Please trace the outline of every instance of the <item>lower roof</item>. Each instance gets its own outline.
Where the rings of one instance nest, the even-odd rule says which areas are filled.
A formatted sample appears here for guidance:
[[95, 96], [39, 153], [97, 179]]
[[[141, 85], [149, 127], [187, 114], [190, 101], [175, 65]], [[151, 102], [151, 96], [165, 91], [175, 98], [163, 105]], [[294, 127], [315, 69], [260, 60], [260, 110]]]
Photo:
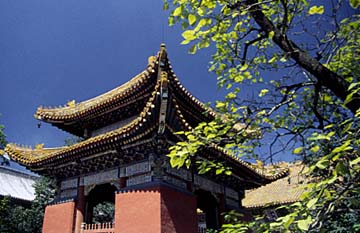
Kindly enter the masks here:
[[246, 191], [244, 199], [242, 201], [242, 206], [248, 209], [264, 208], [278, 205], [287, 204], [293, 203], [301, 200], [301, 195], [304, 193], [307, 180], [305, 176], [301, 173], [304, 169], [304, 165], [300, 162], [290, 163], [286, 163], [284, 162], [276, 165], [282, 167], [287, 167], [289, 171], [288, 175], [284, 177], [265, 185], [258, 188]]

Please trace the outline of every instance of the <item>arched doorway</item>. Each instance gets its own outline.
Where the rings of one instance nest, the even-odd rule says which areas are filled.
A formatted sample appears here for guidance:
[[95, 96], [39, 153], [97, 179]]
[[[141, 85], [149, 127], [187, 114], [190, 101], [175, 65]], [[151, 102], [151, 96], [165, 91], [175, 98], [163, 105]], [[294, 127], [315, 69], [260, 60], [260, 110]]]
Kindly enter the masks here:
[[215, 197], [211, 192], [199, 189], [195, 191], [195, 194], [197, 198], [197, 203], [198, 213], [202, 213], [202, 218], [205, 218], [206, 228], [209, 229], [218, 229], [219, 227], [219, 212], [217, 199]]
[[115, 193], [118, 189], [113, 185], [108, 183], [104, 184], [97, 185], [91, 190], [86, 198], [86, 214], [85, 219], [86, 217], [86, 223], [99, 223], [114, 222], [115, 200]]

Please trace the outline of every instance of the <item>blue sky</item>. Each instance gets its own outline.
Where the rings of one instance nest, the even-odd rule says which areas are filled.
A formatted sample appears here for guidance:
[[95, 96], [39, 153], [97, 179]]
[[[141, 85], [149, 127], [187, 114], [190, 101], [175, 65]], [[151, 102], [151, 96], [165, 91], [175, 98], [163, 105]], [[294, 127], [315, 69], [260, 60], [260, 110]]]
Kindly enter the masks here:
[[147, 58], [157, 52], [162, 41], [166, 43], [170, 59], [176, 73], [186, 88], [196, 96], [205, 102], [214, 100], [220, 96], [216, 87], [216, 77], [207, 71], [208, 63], [211, 54], [209, 50], [201, 51], [195, 56], [187, 54], [187, 47], [179, 45], [182, 40], [180, 27], [167, 27], [167, 12], [162, 11], [162, 1], [139, 0], [135, 1], [103, 0], [61, 0], [1, 0], [0, 5], [0, 73], [1, 88], [0, 95], [0, 124], [5, 125], [5, 131], [8, 141], [33, 146], [39, 143], [45, 143], [46, 147], [60, 146], [64, 144], [64, 139], [69, 136], [56, 128], [44, 123], [40, 129], [37, 128], [37, 121], [33, 116], [38, 106], [54, 106], [63, 105], [68, 101], [74, 99], [78, 102], [91, 98], [122, 84], [144, 69], [147, 63]]

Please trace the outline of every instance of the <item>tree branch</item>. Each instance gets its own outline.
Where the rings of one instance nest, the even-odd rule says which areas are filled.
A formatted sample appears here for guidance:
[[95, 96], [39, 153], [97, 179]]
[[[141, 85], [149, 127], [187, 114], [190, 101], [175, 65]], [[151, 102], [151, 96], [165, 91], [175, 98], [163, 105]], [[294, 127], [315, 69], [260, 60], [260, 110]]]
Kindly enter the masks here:
[[[272, 39], [282, 50], [289, 54], [291, 58], [295, 60], [298, 64], [310, 73], [325, 87], [332, 91], [337, 97], [344, 101], [349, 93], [348, 89], [349, 83], [345, 81], [343, 77], [331, 71], [320, 63], [319, 61], [312, 57], [307, 53], [303, 51], [292, 41], [285, 35], [283, 35], [279, 29], [275, 27], [273, 23], [266, 17], [257, 3], [257, 0], [247, 0], [241, 2], [241, 5], [249, 8], [249, 12], [252, 17], [256, 22], [264, 31], [267, 36], [270, 32], [274, 32], [274, 35]], [[360, 101], [357, 101], [356, 98], [345, 105], [354, 113], [360, 108]]]

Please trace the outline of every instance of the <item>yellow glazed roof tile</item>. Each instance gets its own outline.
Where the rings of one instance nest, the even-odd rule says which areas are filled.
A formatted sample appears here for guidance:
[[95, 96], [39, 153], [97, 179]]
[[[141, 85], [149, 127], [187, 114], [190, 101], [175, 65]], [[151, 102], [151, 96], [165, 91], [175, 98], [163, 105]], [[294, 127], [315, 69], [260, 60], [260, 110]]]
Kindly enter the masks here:
[[303, 164], [299, 162], [294, 163], [283, 163], [279, 166], [287, 166], [289, 170], [289, 174], [286, 176], [264, 186], [251, 190], [245, 191], [245, 197], [242, 201], [242, 205], [246, 208], [259, 208], [290, 203], [292, 203], [300, 200], [302, 193], [304, 192], [305, 184], [308, 180], [301, 173], [304, 168]]
[[[40, 147], [33, 149], [30, 147], [21, 146], [14, 144], [9, 144], [5, 147], [5, 151], [16, 161], [27, 166], [35, 165], [47, 160], [64, 158], [62, 157], [67, 156], [76, 155], [78, 150], [83, 149], [88, 149], [93, 148], [95, 144], [110, 141], [112, 142], [121, 140], [124, 143], [134, 141], [141, 138], [141, 137], [150, 132], [153, 128], [145, 129], [145, 133], [140, 133], [136, 134], [142, 127], [142, 123], [150, 114], [147, 113], [151, 111], [156, 95], [157, 91], [159, 85], [157, 84], [150, 98], [145, 107], [138, 117], [129, 123], [120, 128], [111, 131], [88, 139], [70, 146], [55, 148], [42, 148]], [[131, 130], [134, 131], [135, 136], [129, 138]]]
[[58, 121], [71, 120], [75, 118], [79, 117], [84, 114], [95, 109], [100, 108], [104, 105], [115, 101], [123, 98], [132, 94], [134, 90], [135, 90], [146, 81], [150, 74], [154, 73], [155, 61], [152, 61], [152, 63], [148, 65], [147, 69], [142, 72], [124, 84], [118, 87], [103, 94], [88, 100], [82, 102], [76, 103], [75, 100], [69, 101], [65, 106], [61, 107], [39, 107], [34, 115], [36, 119], [47, 121]]

